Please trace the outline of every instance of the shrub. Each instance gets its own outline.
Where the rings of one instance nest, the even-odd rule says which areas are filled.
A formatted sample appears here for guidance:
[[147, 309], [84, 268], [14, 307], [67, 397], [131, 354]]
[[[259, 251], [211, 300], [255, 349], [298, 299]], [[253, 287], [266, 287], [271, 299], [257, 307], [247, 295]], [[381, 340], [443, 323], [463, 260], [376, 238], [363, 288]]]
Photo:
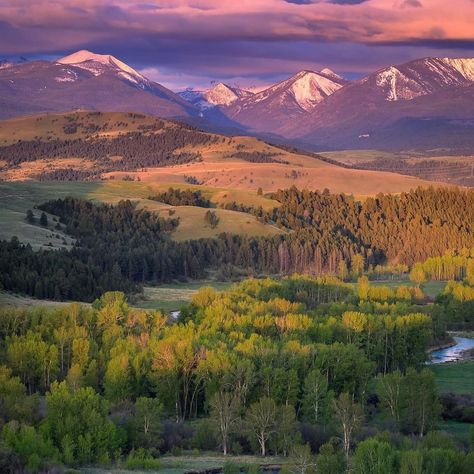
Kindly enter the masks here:
[[135, 451], [130, 452], [126, 460], [125, 464], [125, 468], [131, 470], [146, 469], [155, 470], [161, 468], [161, 463], [159, 459], [154, 458], [141, 448]]

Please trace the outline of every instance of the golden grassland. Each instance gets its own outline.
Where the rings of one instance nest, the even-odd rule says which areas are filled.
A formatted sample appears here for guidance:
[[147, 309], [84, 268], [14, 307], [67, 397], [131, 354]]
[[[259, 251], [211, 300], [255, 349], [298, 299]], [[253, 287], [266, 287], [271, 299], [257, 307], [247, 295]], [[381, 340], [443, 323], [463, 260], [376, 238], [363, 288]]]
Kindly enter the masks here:
[[[241, 235], [258, 236], [271, 236], [284, 232], [275, 226], [260, 222], [250, 214], [216, 208], [214, 210], [219, 218], [217, 226], [213, 228], [205, 220], [206, 208], [183, 206], [173, 207], [147, 198], [170, 187], [168, 186], [157, 186], [147, 183], [119, 181], [83, 182], [0, 182], [0, 239], [9, 239], [16, 235], [21, 242], [30, 243], [35, 249], [68, 247], [73, 243], [72, 239], [59, 230], [54, 229], [53, 216], [49, 216], [49, 227], [45, 228], [27, 223], [25, 219], [26, 211], [31, 208], [38, 219], [40, 212], [33, 207], [50, 200], [70, 196], [88, 199], [98, 202], [115, 204], [124, 199], [129, 199], [140, 207], [159, 212], [163, 218], [181, 218], [177, 228], [170, 236], [177, 241], [217, 236], [223, 232], [230, 232]], [[261, 205], [268, 210], [279, 203], [251, 191], [231, 193], [215, 188], [199, 187], [207, 197], [217, 204], [235, 198], [241, 203], [249, 205]], [[187, 185], [180, 187], [194, 187]]]
[[[309, 156], [289, 152], [252, 137], [234, 137], [194, 147], [187, 147], [182, 150], [201, 153], [202, 161], [163, 168], [148, 168], [144, 171], [107, 173], [104, 177], [120, 179], [127, 175], [152, 184], [185, 183], [185, 175], [193, 176], [206, 186], [237, 190], [256, 190], [261, 187], [266, 193], [291, 186], [313, 190], [328, 189], [333, 192], [340, 192], [362, 196], [374, 195], [380, 192], [397, 193], [421, 186], [426, 186], [432, 183], [415, 178], [392, 173], [345, 169]], [[15, 143], [21, 140], [43, 140], [81, 138], [93, 140], [98, 137], [111, 136], [140, 130], [157, 123], [159, 119], [143, 115], [116, 112], [102, 113], [80, 111], [62, 114], [51, 114], [0, 121], [0, 145]], [[0, 178], [7, 180], [22, 180], [31, 179], [42, 171], [51, 171], [58, 168], [71, 167], [84, 170], [95, 166], [93, 161], [70, 156], [54, 160], [43, 160], [33, 163], [25, 163], [15, 169], [0, 172]], [[238, 151], [273, 154], [278, 163], [252, 163], [232, 156]], [[337, 152], [326, 154], [334, 159], [338, 154], [355, 157], [361, 155], [366, 162], [368, 156], [380, 156], [380, 152], [364, 151]], [[72, 121], [77, 125], [77, 132], [72, 135], [64, 132]], [[168, 127], [179, 127], [175, 122], [161, 121]], [[148, 130], [142, 133], [162, 133]]]
[[[55, 113], [27, 116], [0, 121], [0, 147], [16, 143], [20, 140], [41, 140], [46, 141], [54, 139], [88, 138], [106, 136], [115, 136], [121, 133], [131, 132], [140, 130], [140, 126], [154, 125], [159, 119], [141, 114], [131, 114], [120, 112], [99, 113], [88, 111], [74, 111], [66, 113]], [[78, 125], [76, 134], [72, 135], [65, 132], [65, 127], [71, 124], [72, 120]], [[97, 132], [90, 128], [91, 124], [102, 128], [105, 124], [106, 129]]]

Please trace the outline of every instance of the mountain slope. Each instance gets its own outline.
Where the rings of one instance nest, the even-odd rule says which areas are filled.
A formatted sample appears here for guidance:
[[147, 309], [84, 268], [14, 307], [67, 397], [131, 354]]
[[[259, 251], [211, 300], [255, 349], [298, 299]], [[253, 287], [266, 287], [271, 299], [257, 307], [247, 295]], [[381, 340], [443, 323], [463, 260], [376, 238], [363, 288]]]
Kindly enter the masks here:
[[126, 111], [143, 112], [164, 117], [185, 117], [198, 114], [193, 105], [159, 84], [149, 80], [128, 66], [112, 56], [95, 54], [87, 51], [81, 51], [54, 62], [44, 61], [27, 62], [0, 69], [0, 119], [35, 113], [67, 111], [76, 108], [110, 111]]
[[235, 87], [230, 86], [221, 82], [208, 89], [202, 91], [191, 89], [178, 93], [182, 98], [197, 106], [203, 110], [218, 106], [228, 106], [237, 100], [253, 96], [253, 93], [249, 91]]
[[378, 71], [356, 82], [348, 84], [317, 105], [310, 113], [298, 120], [284, 123], [276, 132], [286, 137], [300, 139], [322, 148], [363, 148], [384, 147], [388, 148], [427, 147], [434, 148], [444, 146], [464, 148], [474, 146], [473, 124], [474, 112], [474, 59], [425, 58], [397, 66], [391, 66]]
[[254, 131], [271, 131], [286, 124], [296, 118], [304, 116], [324, 100], [342, 87], [347, 82], [327, 69], [326, 72], [301, 71], [288, 79], [260, 92], [242, 100], [235, 101], [230, 107], [223, 109], [224, 114], [234, 121]]

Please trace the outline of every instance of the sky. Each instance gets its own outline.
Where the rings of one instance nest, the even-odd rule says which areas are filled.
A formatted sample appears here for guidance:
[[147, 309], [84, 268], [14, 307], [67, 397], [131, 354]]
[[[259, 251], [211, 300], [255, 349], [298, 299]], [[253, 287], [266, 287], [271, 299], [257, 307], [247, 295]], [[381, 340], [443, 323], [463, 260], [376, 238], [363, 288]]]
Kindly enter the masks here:
[[318, 70], [328, 67], [350, 79], [359, 77], [385, 66], [427, 56], [474, 57], [474, 0], [148, 0], [0, 0], [0, 58], [55, 59], [81, 49], [87, 49], [97, 53], [114, 55], [152, 79], [174, 90], [181, 90], [187, 87], [206, 88], [215, 80], [246, 87], [261, 87], [283, 79], [303, 69]]

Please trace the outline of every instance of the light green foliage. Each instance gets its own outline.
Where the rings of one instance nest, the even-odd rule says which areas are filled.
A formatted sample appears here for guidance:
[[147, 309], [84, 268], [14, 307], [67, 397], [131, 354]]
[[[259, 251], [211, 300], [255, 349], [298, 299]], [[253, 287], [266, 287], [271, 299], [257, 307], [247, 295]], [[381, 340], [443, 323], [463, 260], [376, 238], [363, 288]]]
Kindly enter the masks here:
[[51, 391], [46, 395], [47, 417], [44, 427], [44, 431], [57, 447], [61, 449], [65, 462], [76, 461], [81, 464], [96, 461], [108, 461], [121, 447], [123, 440], [121, 435], [115, 426], [107, 417], [107, 411], [103, 399], [89, 387], [79, 389], [74, 392], [70, 391], [66, 384], [54, 382], [51, 387]]
[[22, 424], [12, 420], [3, 427], [2, 438], [6, 446], [12, 448], [20, 457], [28, 469], [30, 469], [34, 472], [39, 471], [46, 463], [56, 461], [60, 458], [59, 451], [53, 445], [51, 441], [44, 436], [42, 432], [35, 429], [34, 427]]
[[13, 419], [21, 421], [31, 421], [33, 417], [33, 411], [38, 401], [36, 396], [27, 396], [26, 391], [26, 387], [21, 382], [19, 378], [12, 376], [11, 371], [8, 367], [0, 366], [0, 420], [5, 421]]
[[289, 471], [293, 474], [313, 474], [317, 472], [316, 467], [317, 466], [315, 457], [312, 453], [309, 445], [294, 445], [290, 458], [289, 465]]
[[341, 393], [341, 394], [334, 404], [335, 408], [335, 417], [338, 423], [339, 428], [342, 435], [343, 448], [347, 463], [349, 458], [349, 454], [355, 433], [359, 430], [362, 424], [364, 417], [363, 409], [359, 404], [355, 403], [348, 393]]
[[328, 388], [328, 383], [327, 378], [319, 371], [314, 369], [309, 372], [304, 381], [303, 396], [303, 408], [305, 419], [313, 424], [325, 422], [328, 418], [332, 409], [332, 402], [333, 394]]
[[262, 456], [266, 455], [269, 441], [274, 436], [277, 431], [277, 407], [275, 403], [271, 398], [263, 397], [257, 402], [251, 405], [246, 414], [245, 421], [245, 427], [250, 439], [257, 442]]
[[284, 405], [279, 407], [278, 406], [277, 421], [277, 428], [272, 444], [276, 453], [281, 454], [286, 457], [293, 446], [299, 442], [301, 437], [298, 431], [298, 425], [295, 410], [293, 405]]
[[418, 372], [414, 369], [408, 369], [407, 373], [404, 380], [404, 403], [402, 417], [402, 425], [406, 429], [421, 436], [431, 429], [436, 428], [441, 412], [441, 406], [437, 396], [437, 392], [433, 373], [428, 369], [424, 369]]
[[161, 419], [163, 408], [161, 402], [156, 398], [140, 397], [135, 401], [134, 408], [133, 422], [135, 433], [135, 441], [137, 446], [145, 448], [150, 448], [159, 445], [159, 438], [161, 430]]
[[44, 390], [48, 388], [58, 370], [58, 350], [57, 346], [43, 341], [39, 335], [29, 331], [25, 336], [12, 336], [7, 343], [7, 355], [8, 361], [15, 374], [18, 375], [31, 393], [40, 388]]
[[[424, 442], [393, 445], [401, 464], [406, 449], [428, 451], [454, 448], [427, 433], [436, 426], [439, 410], [433, 375], [427, 370], [417, 371], [409, 367], [420, 367], [426, 357], [425, 351], [431, 339], [430, 307], [417, 312], [406, 297], [394, 291], [393, 300], [383, 301], [368, 288], [364, 299], [357, 296], [353, 286], [331, 277], [314, 278], [298, 276], [280, 279], [247, 280], [223, 292], [205, 288], [197, 293], [178, 321], [170, 322], [162, 313], [131, 308], [122, 292], [107, 293], [87, 308], [76, 305], [55, 309], [18, 310], [0, 308], [0, 333], [3, 343], [0, 353], [0, 400], [3, 423], [28, 421], [35, 426], [20, 435], [29, 439], [38, 436], [56, 451], [58, 460], [70, 466], [112, 462], [123, 454], [121, 461], [142, 470], [156, 462], [153, 457], [163, 446], [177, 454], [183, 449], [217, 450], [240, 455], [248, 445], [257, 454], [287, 456], [300, 441], [301, 423], [318, 425], [310, 429], [324, 442], [338, 429], [342, 443], [324, 445], [316, 461], [306, 447], [302, 452], [320, 467], [320, 472], [343, 472], [345, 464], [357, 449], [357, 433], [364, 421], [362, 406], [371, 392], [373, 376], [381, 372], [375, 387], [384, 412], [377, 420], [394, 419], [394, 430], [425, 436]], [[390, 457], [385, 452], [389, 437], [360, 447], [360, 465]], [[39, 466], [49, 455], [26, 451], [21, 461]], [[41, 422], [32, 411], [36, 400], [45, 395]], [[418, 461], [407, 455], [405, 461], [407, 474]], [[11, 442], [6, 446], [12, 455], [21, 442]], [[439, 461], [435, 452], [428, 461], [436, 468]]]
[[384, 408], [397, 427], [401, 426], [406, 431], [422, 436], [427, 432], [435, 428], [438, 422], [441, 411], [441, 406], [439, 402], [433, 373], [428, 369], [424, 369], [418, 372], [414, 369], [410, 368], [404, 376], [398, 371], [378, 378], [377, 385], [377, 393]]
[[317, 468], [317, 472], [325, 473], [338, 474], [342, 474], [346, 471], [346, 467], [343, 454], [342, 452], [335, 449], [332, 443], [327, 443], [322, 445], [320, 449], [316, 464]]
[[376, 439], [369, 439], [360, 443], [357, 448], [355, 455], [355, 472], [358, 474], [397, 474], [396, 459], [396, 450], [387, 442], [380, 441]]
[[211, 405], [210, 416], [216, 436], [219, 440], [224, 455], [227, 455], [230, 444], [230, 437], [236, 429], [240, 423], [240, 419], [241, 401], [238, 393], [236, 394], [222, 391], [218, 391], [211, 400]]
[[400, 474], [423, 474], [423, 452], [419, 450], [409, 450], [401, 453], [400, 458]]
[[162, 464], [159, 459], [154, 458], [148, 454], [143, 448], [138, 449], [130, 452], [126, 459], [125, 464], [125, 468], [131, 470], [157, 470], [161, 468]]

